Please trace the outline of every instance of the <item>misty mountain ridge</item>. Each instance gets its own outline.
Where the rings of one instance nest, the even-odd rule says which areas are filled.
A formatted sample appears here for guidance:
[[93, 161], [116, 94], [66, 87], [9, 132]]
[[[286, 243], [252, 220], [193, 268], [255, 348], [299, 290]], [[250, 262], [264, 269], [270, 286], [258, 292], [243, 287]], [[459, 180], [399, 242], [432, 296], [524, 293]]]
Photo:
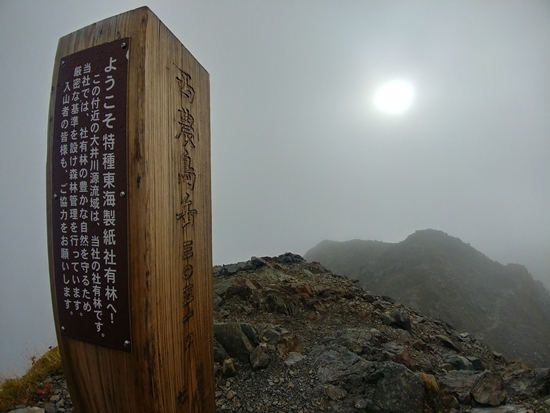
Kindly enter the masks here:
[[550, 366], [550, 294], [540, 281], [535, 281], [524, 266], [517, 264], [500, 264], [459, 239], [437, 230], [418, 230], [399, 243], [357, 240], [342, 242], [325, 240], [308, 251], [304, 257], [309, 261], [317, 261], [332, 271], [358, 280], [364, 288], [377, 294], [390, 296], [402, 303], [434, 318], [446, 321], [458, 330], [471, 332], [479, 339], [511, 358], [520, 358], [536, 366]]

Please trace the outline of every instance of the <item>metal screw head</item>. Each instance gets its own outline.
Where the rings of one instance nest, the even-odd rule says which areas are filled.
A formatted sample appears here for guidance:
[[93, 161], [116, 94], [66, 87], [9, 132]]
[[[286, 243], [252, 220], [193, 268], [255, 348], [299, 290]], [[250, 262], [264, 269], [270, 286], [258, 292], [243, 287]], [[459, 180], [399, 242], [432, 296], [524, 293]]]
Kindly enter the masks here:
[[65, 331], [66, 330], [64, 326], [61, 326], [61, 331]]
[[65, 61], [61, 61], [61, 66], [64, 66], [65, 65]]
[[57, 199], [59, 197], [57, 196], [59, 195], [55, 194], [53, 195], [54, 199]]
[[129, 347], [130, 346], [130, 342], [131, 341], [128, 340], [124, 341], [124, 345], [125, 347]]
[[121, 46], [123, 49], [127, 47], [127, 45], [124, 41], [121, 45]]
[[125, 197], [126, 193], [123, 191], [121, 191], [120, 194], [121, 197]]

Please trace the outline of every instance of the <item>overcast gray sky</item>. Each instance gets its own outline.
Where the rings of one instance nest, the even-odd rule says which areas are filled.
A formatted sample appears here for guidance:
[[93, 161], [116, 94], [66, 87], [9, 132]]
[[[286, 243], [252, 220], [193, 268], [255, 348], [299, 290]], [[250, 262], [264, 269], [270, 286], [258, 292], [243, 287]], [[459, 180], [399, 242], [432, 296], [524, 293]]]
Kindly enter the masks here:
[[[287, 251], [302, 254], [322, 240], [372, 239], [397, 243], [417, 229], [436, 228], [458, 237], [497, 261], [523, 263], [539, 279], [550, 275], [550, 1], [250, 1], [158, 1], [147, 4], [211, 74], [213, 221], [213, 248], [215, 264], [247, 260], [253, 255], [277, 255]], [[55, 341], [49, 287], [46, 235], [45, 178], [47, 117], [57, 39], [89, 24], [145, 4], [129, 0], [74, 1], [0, 0], [0, 376], [21, 373], [26, 353], [41, 352]], [[410, 109], [397, 116], [381, 112], [372, 104], [376, 88], [394, 79], [408, 80], [415, 90]]]

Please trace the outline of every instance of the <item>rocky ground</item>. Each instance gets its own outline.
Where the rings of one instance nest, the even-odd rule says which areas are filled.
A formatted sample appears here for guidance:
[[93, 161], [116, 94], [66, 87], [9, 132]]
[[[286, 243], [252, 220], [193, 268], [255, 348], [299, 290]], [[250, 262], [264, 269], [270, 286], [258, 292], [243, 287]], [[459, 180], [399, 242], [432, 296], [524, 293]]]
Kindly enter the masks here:
[[[214, 267], [216, 407], [218, 413], [271, 412], [275, 413], [360, 412], [450, 412], [505, 413], [550, 412], [550, 370], [546, 368], [531, 369], [522, 363], [508, 361], [501, 355], [484, 346], [466, 332], [458, 332], [450, 325], [424, 316], [395, 302], [389, 297], [381, 297], [362, 290], [353, 282], [330, 272], [317, 263], [307, 263], [299, 256], [290, 253], [272, 258], [252, 258], [249, 262]], [[73, 413], [62, 375], [49, 378], [51, 392], [35, 402], [38, 406], [33, 411], [21, 405], [15, 412]]]

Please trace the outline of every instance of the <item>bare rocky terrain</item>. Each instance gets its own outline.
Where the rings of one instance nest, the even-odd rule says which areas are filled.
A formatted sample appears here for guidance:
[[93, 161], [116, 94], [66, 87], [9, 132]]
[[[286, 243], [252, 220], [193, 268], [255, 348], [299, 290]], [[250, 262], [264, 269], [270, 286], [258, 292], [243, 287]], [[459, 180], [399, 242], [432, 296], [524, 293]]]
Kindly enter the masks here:
[[[216, 412], [221, 413], [265, 412], [270, 413], [366, 412], [379, 413], [385, 412], [404, 413], [427, 412], [521, 413], [550, 412], [550, 370], [546, 368], [533, 368], [520, 361], [510, 360], [482, 344], [466, 331], [457, 331], [448, 323], [430, 318], [387, 297], [373, 294], [360, 288], [358, 283], [334, 274], [317, 263], [309, 263], [297, 255], [289, 253], [276, 257], [253, 258], [247, 262], [214, 267], [215, 342]], [[17, 413], [46, 413], [73, 412], [62, 374], [49, 379], [51, 391], [45, 398], [34, 400], [35, 411], [20, 405]]]
[[432, 319], [387, 297], [379, 296], [360, 289], [358, 283], [332, 273], [317, 263], [308, 263], [300, 256], [288, 253], [274, 258], [253, 258], [247, 262], [214, 268], [216, 360], [218, 412], [505, 412], [550, 412], [550, 373], [548, 368], [533, 369], [519, 361], [506, 360], [503, 356], [482, 344], [466, 331], [457, 331], [445, 322]]

